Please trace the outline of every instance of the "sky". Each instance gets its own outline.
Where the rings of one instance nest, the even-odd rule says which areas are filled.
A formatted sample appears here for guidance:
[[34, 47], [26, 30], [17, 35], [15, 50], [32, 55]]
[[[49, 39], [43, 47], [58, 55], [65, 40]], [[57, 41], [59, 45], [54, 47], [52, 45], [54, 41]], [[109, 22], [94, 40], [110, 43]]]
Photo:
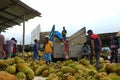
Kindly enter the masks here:
[[[88, 29], [92, 29], [94, 33], [98, 34], [103, 33], [115, 32], [120, 31], [120, 0], [20, 0], [23, 2], [34, 9], [42, 13], [41, 17], [36, 17], [30, 20], [25, 23], [26, 28], [25, 29], [25, 44], [30, 44], [31, 42], [31, 34], [32, 30], [38, 26], [40, 23], [41, 32], [50, 31], [51, 31], [53, 25], [55, 24], [55, 30], [61, 32], [63, 28], [64, 25], [66, 29], [68, 33], [67, 32], [67, 37], [69, 37], [79, 30], [84, 27], [86, 27], [87, 31]], [[13, 26], [12, 28], [8, 28], [4, 34], [6, 38], [6, 40], [10, 39], [11, 37], [15, 37], [17, 40], [19, 45], [20, 44], [22, 43], [22, 28], [23, 25], [22, 22], [20, 26]]]

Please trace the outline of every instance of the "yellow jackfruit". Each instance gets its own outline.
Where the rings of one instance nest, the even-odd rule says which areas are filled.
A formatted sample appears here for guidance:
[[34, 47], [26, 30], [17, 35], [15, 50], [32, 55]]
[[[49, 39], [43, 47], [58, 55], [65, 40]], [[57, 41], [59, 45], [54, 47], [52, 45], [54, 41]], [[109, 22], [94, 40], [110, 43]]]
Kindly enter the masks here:
[[42, 75], [42, 77], [48, 77], [49, 73], [49, 70], [47, 69], [45, 70], [43, 70]]
[[16, 76], [4, 71], [0, 71], [0, 80], [18, 80], [18, 78]]

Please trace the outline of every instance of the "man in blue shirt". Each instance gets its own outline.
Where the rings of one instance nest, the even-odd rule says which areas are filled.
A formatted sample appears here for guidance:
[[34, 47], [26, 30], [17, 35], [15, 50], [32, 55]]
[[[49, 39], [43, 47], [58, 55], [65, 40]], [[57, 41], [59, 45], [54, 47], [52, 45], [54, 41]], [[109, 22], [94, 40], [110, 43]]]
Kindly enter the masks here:
[[33, 47], [34, 54], [33, 55], [33, 59], [37, 61], [39, 60], [38, 49], [39, 44], [38, 46], [38, 40], [36, 39], [34, 40], [35, 44], [34, 42]]

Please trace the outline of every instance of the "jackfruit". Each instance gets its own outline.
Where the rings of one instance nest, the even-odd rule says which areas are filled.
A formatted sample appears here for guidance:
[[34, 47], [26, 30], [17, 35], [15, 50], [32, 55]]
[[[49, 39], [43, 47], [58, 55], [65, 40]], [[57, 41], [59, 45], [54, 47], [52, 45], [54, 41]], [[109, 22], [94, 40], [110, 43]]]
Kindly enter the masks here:
[[85, 66], [89, 66], [90, 65], [89, 61], [85, 59], [81, 59], [79, 62], [83, 65]]
[[25, 73], [21, 72], [18, 72], [16, 75], [19, 80], [26, 80], [27, 79]]
[[38, 76], [40, 76], [41, 75], [43, 70], [44, 70], [44, 66], [39, 66], [35, 71], [35, 75]]
[[76, 80], [76, 78], [74, 76], [70, 75], [68, 75], [66, 80]]
[[65, 74], [61, 71], [60, 71], [56, 73], [57, 75], [57, 76], [61, 77]]
[[106, 64], [106, 68], [105, 68], [107, 73], [111, 73], [116, 72], [117, 68], [115, 64], [108, 63]]
[[28, 80], [30, 80], [34, 79], [35, 75], [32, 69], [28, 67], [28, 73], [26, 75]]
[[14, 74], [16, 71], [16, 67], [12, 65], [13, 66], [9, 66], [4, 70], [7, 71], [9, 73]]
[[49, 75], [47, 79], [48, 80], [59, 80], [58, 76], [55, 74], [53, 73]]
[[71, 63], [67, 65], [69, 66], [75, 70], [76, 71], [80, 70], [79, 69], [79, 68], [75, 63]]
[[49, 73], [54, 73], [55, 71], [55, 69], [53, 67], [49, 67]]
[[0, 71], [0, 80], [18, 80], [18, 78], [16, 76], [4, 71]]
[[9, 58], [5, 61], [10, 65], [11, 65], [15, 63], [15, 59], [13, 58]]
[[120, 63], [117, 63], [116, 65], [117, 69], [116, 72], [120, 77]]
[[115, 73], [111, 73], [108, 75], [110, 79], [115, 80], [120, 80], [120, 76], [119, 76]]
[[43, 77], [48, 77], [49, 73], [48, 69], [44, 70], [43, 69], [42, 76]]
[[72, 68], [68, 66], [62, 66], [61, 71], [65, 73], [70, 73], [74, 74], [76, 71]]
[[21, 63], [25, 63], [25, 61], [20, 57], [14, 57], [15, 61], [15, 63], [18, 63], [16, 64]]
[[29, 69], [27, 65], [28, 64], [23, 63], [19, 63], [18, 65], [17, 63], [17, 70], [20, 72], [22, 72], [26, 74], [27, 72], [28, 74]]

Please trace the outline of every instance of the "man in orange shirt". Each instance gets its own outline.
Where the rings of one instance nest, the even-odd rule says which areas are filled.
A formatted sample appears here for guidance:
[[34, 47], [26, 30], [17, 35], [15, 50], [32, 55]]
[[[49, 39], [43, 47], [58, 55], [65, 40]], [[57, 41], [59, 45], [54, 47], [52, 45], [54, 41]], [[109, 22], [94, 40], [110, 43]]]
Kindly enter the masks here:
[[45, 38], [44, 47], [43, 45], [44, 50], [44, 54], [43, 58], [46, 62], [46, 64], [50, 63], [52, 60], [52, 55], [53, 45], [51, 41], [50, 41], [48, 36], [46, 36]]

